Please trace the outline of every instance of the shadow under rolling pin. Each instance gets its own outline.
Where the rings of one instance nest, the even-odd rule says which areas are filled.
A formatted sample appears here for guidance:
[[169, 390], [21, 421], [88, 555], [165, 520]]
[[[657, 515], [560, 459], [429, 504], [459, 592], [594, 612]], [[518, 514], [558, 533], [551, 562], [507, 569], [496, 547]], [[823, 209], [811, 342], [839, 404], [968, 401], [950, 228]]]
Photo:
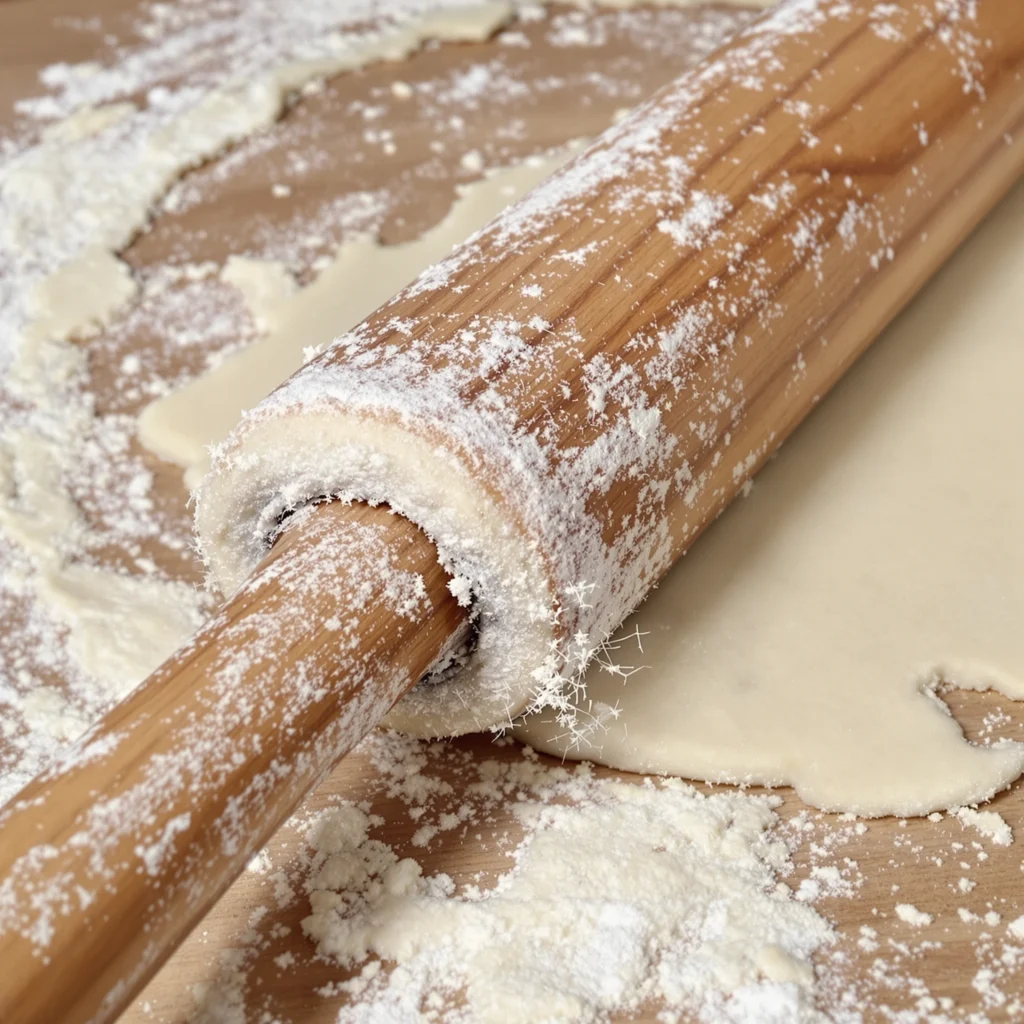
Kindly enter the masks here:
[[[332, 381], [331, 408], [350, 390], [386, 379], [394, 402], [409, 388], [410, 408], [352, 403], [369, 433], [395, 431], [458, 464], [540, 568], [535, 628], [571, 672], [574, 636], [613, 628], [682, 553], [1024, 170], [1024, 12], [1003, 0], [909, 0], [880, 7], [870, 0], [786, 0], [693, 71], [665, 89], [550, 180], [275, 392], [267, 411], [246, 422], [209, 487], [215, 498], [236, 486], [260, 430], [284, 429], [306, 410], [311, 382]], [[308, 792], [466, 632], [467, 614], [452, 597], [434, 545], [416, 524], [381, 507], [327, 500], [291, 515], [255, 573], [197, 636], [0, 812], [0, 1019], [10, 1024], [113, 1020]], [[517, 692], [481, 694], [477, 705], [434, 727], [457, 731], [498, 722], [530, 699], [529, 673]], [[484, 611], [477, 628], [500, 630]]]

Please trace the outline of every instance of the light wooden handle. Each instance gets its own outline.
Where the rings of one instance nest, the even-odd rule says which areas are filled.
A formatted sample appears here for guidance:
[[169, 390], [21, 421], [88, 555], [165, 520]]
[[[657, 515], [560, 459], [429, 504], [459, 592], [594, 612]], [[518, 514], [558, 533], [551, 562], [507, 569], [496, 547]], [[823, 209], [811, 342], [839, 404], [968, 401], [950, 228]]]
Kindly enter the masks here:
[[[675, 246], [650, 206], [631, 218], [599, 181], [585, 217], [575, 213], [547, 221], [508, 252], [498, 231], [484, 232], [473, 244], [488, 255], [452, 272], [451, 288], [430, 294], [404, 293], [369, 322], [368, 337], [399, 320], [452, 339], [476, 315], [519, 317], [523, 279], [541, 268], [546, 275], [537, 317], [553, 325], [574, 324], [591, 353], [620, 353], [635, 337], [651, 337], [689, 308], [706, 317], [700, 345], [683, 351], [687, 376], [650, 390], [650, 404], [678, 442], [662, 472], [688, 471], [701, 486], [682, 490], [665, 512], [667, 552], [677, 558], [1000, 196], [1024, 167], [1024, 16], [1012, 0], [978, 0], [971, 53], [950, 50], [950, 24], [971, 6], [954, 0], [905, 0], [897, 32], [878, 23], [879, 4], [858, 0], [841, 6], [845, 14], [813, 22], [814, 13], [840, 4], [786, 3], [792, 22], [816, 26], [780, 39], [773, 63], [738, 79], [702, 71], [646, 109], [665, 147], [694, 170], [686, 188], [728, 198], [728, 223], [688, 251]], [[67, 756], [0, 813], [0, 1021], [46, 1023], [112, 1019], [295, 804], [428, 666], [462, 621], [429, 545], [413, 526], [384, 512], [327, 505], [289, 530], [264, 566], [221, 615]], [[593, 439], [595, 429], [578, 362], [553, 363], [545, 375], [526, 382], [507, 373], [508, 398], [537, 430], [564, 434], [564, 450]], [[635, 515], [644, 481], [623, 478], [592, 497], [610, 541]], [[647, 195], [670, 185], [670, 166], [658, 159], [641, 168], [635, 186]], [[657, 346], [637, 347], [636, 366], [658, 357]], [[402, 572], [420, 574], [427, 590], [421, 598]], [[559, 253], [593, 252], [582, 268]], [[452, 346], [438, 344], [436, 359], [457, 359]], [[744, 401], [732, 402], [723, 385], [739, 388]], [[749, 34], [726, 49], [755, 46]]]
[[191, 641], [0, 813], [0, 1022], [50, 1024], [112, 1019], [205, 913], [308, 791], [373, 727], [399, 697], [422, 676], [465, 623], [430, 541], [386, 509], [335, 502], [300, 513], [247, 584]]

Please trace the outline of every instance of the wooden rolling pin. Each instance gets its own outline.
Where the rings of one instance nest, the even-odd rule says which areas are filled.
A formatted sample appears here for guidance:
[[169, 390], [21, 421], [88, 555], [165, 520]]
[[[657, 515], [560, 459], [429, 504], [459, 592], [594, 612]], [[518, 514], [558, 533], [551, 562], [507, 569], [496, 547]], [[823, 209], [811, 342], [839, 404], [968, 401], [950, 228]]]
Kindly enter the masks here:
[[[869, 0], [787, 0], [705, 63], [672, 85], [446, 263], [444, 288], [412, 286], [367, 321], [358, 337], [395, 346], [396, 324], [412, 324], [405, 341], [455, 339], [480, 318], [521, 318], [527, 281], [536, 330], [519, 343], [552, 347], [546, 370], [527, 386], [512, 367], [489, 365], [477, 391], [506, 387], [522, 428], [566, 453], [599, 439], [617, 400], [614, 382], [595, 388], [594, 366], [627, 367], [645, 382], [627, 417], [634, 446], [661, 431], [660, 464], [644, 476], [635, 460], [588, 495], [586, 512], [611, 549], [636, 526], [657, 482], [664, 515], [636, 542], [641, 581], [613, 607], [614, 617], [680, 555], [999, 198], [1024, 168], [1024, 9], [1006, 0], [914, 0], [880, 6]], [[201, 633], [0, 812], [0, 1019], [7, 1024], [114, 1020], [300, 800], [441, 656], [464, 639], [466, 615], [451, 596], [433, 544], [411, 522], [384, 509], [333, 500], [287, 518], [263, 564]], [[439, 374], [458, 350], [438, 343], [432, 350]], [[345, 355], [336, 348], [320, 358], [325, 373]], [[584, 613], [564, 614], [563, 633]], [[575, 338], [572, 348], [545, 338]]]

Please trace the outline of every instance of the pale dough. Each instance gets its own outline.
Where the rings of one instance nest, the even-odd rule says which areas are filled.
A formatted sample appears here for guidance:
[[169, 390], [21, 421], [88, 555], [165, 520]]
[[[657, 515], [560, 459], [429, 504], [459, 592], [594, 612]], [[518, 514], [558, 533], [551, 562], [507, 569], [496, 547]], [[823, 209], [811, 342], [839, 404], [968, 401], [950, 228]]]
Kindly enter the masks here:
[[520, 737], [539, 749], [629, 770], [663, 772], [710, 780], [792, 783], [805, 801], [819, 807], [874, 814], [910, 814], [982, 800], [1014, 779], [1024, 767], [1024, 746], [987, 748], [964, 743], [959, 726], [931, 692], [938, 679], [1024, 698], [1024, 492], [1020, 452], [1024, 429], [1020, 382], [1024, 377], [1024, 187], [1021, 183], [758, 477], [748, 499], [736, 501], [623, 628], [623, 636], [641, 630], [643, 651], [628, 639], [608, 658], [644, 668], [627, 680], [592, 667], [581, 713], [601, 718], [590, 738], [575, 746], [540, 715], [516, 729]]
[[[1024, 489], [1015, 468], [1024, 419], [1017, 384], [1024, 371], [1019, 289], [1024, 272], [1024, 186], [1012, 195], [758, 480], [750, 498], [735, 504], [622, 630], [644, 632], [642, 653], [629, 639], [604, 660], [643, 668], [628, 680], [595, 666], [588, 674], [578, 734], [570, 737], [538, 715], [516, 729], [520, 737], [542, 749], [630, 770], [658, 771], [711, 780], [792, 784], [813, 805], [868, 814], [916, 813], [983, 800], [1024, 769], [1024, 749], [1018, 743], [989, 748], [969, 745], [933, 690], [940, 676], [964, 688], [995, 688], [1024, 697], [1024, 548], [1019, 541]], [[259, 314], [276, 322], [268, 337], [148, 410], [142, 421], [145, 442], [185, 466], [202, 466], [205, 446], [227, 434], [236, 409], [255, 400], [299, 363], [301, 346], [324, 343], [471, 231], [551, 167], [502, 173], [471, 187], [443, 223], [418, 241], [387, 250], [369, 241], [347, 245], [318, 282]], [[206, 401], [212, 392], [232, 395], [231, 405]]]

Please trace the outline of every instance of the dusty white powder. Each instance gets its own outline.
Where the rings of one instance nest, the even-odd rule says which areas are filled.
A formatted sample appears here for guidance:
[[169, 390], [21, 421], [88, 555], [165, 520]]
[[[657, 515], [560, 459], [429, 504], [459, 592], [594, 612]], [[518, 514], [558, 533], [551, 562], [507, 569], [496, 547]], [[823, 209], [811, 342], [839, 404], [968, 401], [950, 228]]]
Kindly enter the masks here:
[[[466, 791], [478, 800], [509, 799], [526, 834], [512, 855], [512, 866], [491, 888], [458, 887], [447, 874], [424, 875], [418, 863], [371, 836], [374, 821], [364, 808], [346, 803], [322, 817], [307, 833], [313, 856], [307, 885], [312, 913], [301, 924], [322, 957], [362, 971], [331, 989], [360, 997], [338, 1019], [358, 1022], [435, 1019], [422, 1008], [434, 1007], [446, 1021], [510, 1023], [591, 1021], [657, 1003], [668, 1021], [685, 1012], [707, 1021], [811, 1021], [825, 1018], [814, 1009], [812, 953], [831, 942], [830, 926], [776, 879], [790, 867], [788, 848], [774, 833], [776, 799], [726, 792], [706, 796], [678, 781], [632, 785], [593, 776], [587, 768], [549, 770], [528, 758], [518, 762], [479, 762]], [[397, 790], [422, 810], [432, 777], [418, 773], [418, 745], [394, 739], [390, 751]], [[395, 963], [394, 970], [381, 970], [377, 958]]]
[[961, 823], [965, 827], [971, 827], [975, 829], [998, 846], [1010, 846], [1013, 841], [1013, 833], [1011, 828], [998, 812], [992, 811], [980, 811], [966, 807], [962, 807], [955, 810], [953, 814]]
[[914, 927], [922, 927], [931, 924], [933, 920], [933, 915], [920, 910], [912, 904], [902, 903], [896, 905], [895, 912], [900, 920]]

